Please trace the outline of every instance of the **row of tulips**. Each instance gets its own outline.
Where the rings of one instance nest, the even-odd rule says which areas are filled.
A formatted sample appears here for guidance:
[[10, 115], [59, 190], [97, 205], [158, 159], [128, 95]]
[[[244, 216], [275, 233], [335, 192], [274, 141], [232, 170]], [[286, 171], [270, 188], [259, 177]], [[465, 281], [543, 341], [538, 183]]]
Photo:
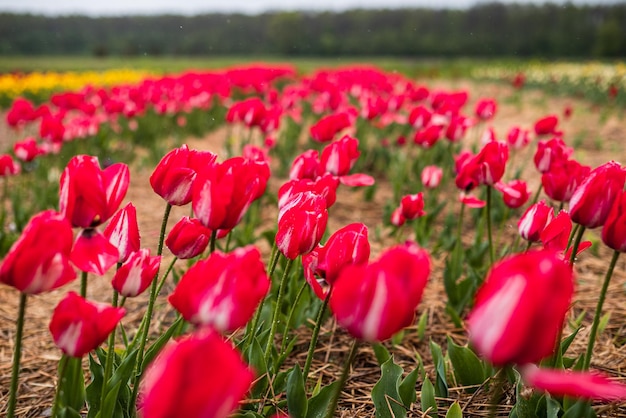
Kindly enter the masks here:
[[[412, 324], [431, 272], [429, 245], [449, 249], [443, 278], [451, 320], [467, 331], [469, 347], [448, 342], [448, 361], [435, 341], [430, 344], [436, 367], [435, 385], [423, 375], [421, 397], [422, 411], [435, 414], [439, 398], [447, 397], [450, 372], [461, 385], [492, 386], [494, 406], [499, 402], [499, 390], [507, 379], [518, 388], [516, 415], [527, 409], [562, 410], [575, 417], [593, 414], [588, 398], [615, 400], [626, 398], [626, 387], [589, 370], [607, 286], [622, 244], [624, 169], [614, 161], [592, 170], [573, 160], [554, 115], [540, 119], [532, 128], [512, 127], [504, 143], [488, 125], [497, 113], [497, 101], [487, 98], [477, 101], [473, 116], [464, 115], [468, 92], [433, 92], [402, 77], [364, 68], [321, 72], [278, 90], [265, 82], [256, 85], [257, 96], [231, 102], [225, 120], [239, 126], [241, 152], [218, 163], [217, 154], [180, 147], [166, 154], [149, 178], [153, 190], [165, 200], [165, 214], [156, 256], [140, 246], [136, 211], [131, 203], [120, 209], [129, 184], [129, 167], [118, 162], [102, 170], [96, 157], [83, 155], [72, 158], [60, 176], [58, 210], [35, 214], [0, 266], [0, 281], [21, 291], [8, 415], [15, 414], [26, 296], [55, 289], [81, 276], [80, 294], [70, 293], [56, 308], [49, 327], [55, 342], [63, 352], [53, 410], [54, 416], [76, 416], [87, 404], [90, 415], [164, 417], [174, 415], [224, 417], [237, 409], [242, 416], [333, 416], [360, 342], [375, 344], [383, 375], [372, 395], [379, 416], [404, 416], [416, 400], [417, 369], [404, 377], [380, 342], [394, 337], [401, 341], [402, 329]], [[401, 244], [388, 245], [371, 262], [368, 229], [363, 223], [351, 223], [331, 234], [326, 228], [339, 185], [375, 187], [374, 177], [355, 170], [375, 167], [380, 160], [394, 171], [398, 208], [388, 215]], [[561, 338], [574, 293], [576, 256], [588, 245], [582, 241], [585, 229], [603, 226], [603, 241], [616, 250], [594, 316], [587, 352], [578, 359], [565, 356], [575, 334]], [[280, 136], [285, 117], [299, 122], [315, 114], [310, 130], [312, 148], [290, 158], [289, 178], [277, 192], [278, 213], [270, 258], [264, 263], [256, 242], [240, 243], [241, 233], [266, 191], [271, 172], [268, 152], [283, 160], [295, 139]], [[329, 309], [337, 323], [355, 337], [338, 382], [310, 390], [311, 367], [319, 334]], [[538, 137], [534, 159], [548, 200], [539, 200], [541, 188], [519, 222], [519, 237], [540, 243], [536, 249], [520, 252], [517, 238], [498, 252], [495, 231], [511, 211], [523, 207], [532, 196], [509, 156], [524, 150]], [[459, 190], [459, 210], [448, 209], [458, 220], [445, 224], [441, 239], [432, 244], [432, 222], [443, 208], [437, 197], [451, 179]], [[306, 310], [315, 314], [306, 363], [288, 368], [284, 365], [298, 340], [291, 330], [306, 321]], [[103, 275], [117, 264], [110, 303], [87, 301], [88, 274]], [[168, 301], [177, 317], [161, 335], [150, 333], [158, 293], [173, 286]], [[122, 323], [125, 300], [150, 289], [142, 323], [130, 333]], [[462, 236], [465, 208], [476, 209], [475, 245], [466, 249]], [[191, 214], [166, 231], [171, 207], [191, 204]], [[89, 355], [90, 383], [85, 389], [81, 357]], [[165, 244], [174, 257], [167, 270], [160, 270]], [[177, 259], [192, 260], [182, 275], [173, 274]], [[536, 392], [529, 398], [520, 395], [524, 383], [551, 394]], [[255, 129], [263, 133], [262, 147], [252, 145]], [[407, 242], [404, 225], [411, 221], [416, 225]], [[581, 398], [577, 403], [561, 396]]]

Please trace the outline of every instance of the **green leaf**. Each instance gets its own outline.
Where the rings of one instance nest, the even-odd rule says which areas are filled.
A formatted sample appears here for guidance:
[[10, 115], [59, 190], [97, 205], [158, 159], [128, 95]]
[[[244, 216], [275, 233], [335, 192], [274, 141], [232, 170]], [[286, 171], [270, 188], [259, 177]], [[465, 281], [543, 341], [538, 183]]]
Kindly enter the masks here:
[[287, 391], [286, 393], [288, 410], [291, 418], [306, 418], [308, 402], [307, 401], [303, 376], [300, 368], [298, 364], [296, 364], [289, 375], [287, 382]]
[[436, 376], [435, 389], [435, 393], [438, 397], [447, 398], [448, 396], [448, 388], [446, 376], [445, 360], [440, 346], [431, 340], [430, 345], [431, 354], [435, 365]]
[[[570, 407], [566, 407], [566, 411], [561, 418], [595, 418], [596, 416], [595, 412], [591, 407], [591, 403], [586, 400], [577, 400], [573, 403], [569, 402], [566, 403], [571, 403]], [[568, 400], [566, 397], [566, 401]]]
[[[455, 344], [453, 340], [448, 335], [447, 340], [448, 354], [453, 367], [453, 371], [458, 383], [464, 386], [481, 385], [486, 379], [483, 363], [475, 354], [472, 350], [466, 347]], [[473, 388], [470, 392], [476, 391]]]
[[251, 367], [255, 370], [258, 376], [266, 375], [258, 380], [251, 390], [251, 398], [256, 399], [261, 398], [264, 394], [269, 384], [267, 376], [267, 366], [264, 357], [264, 352], [256, 336], [253, 340], [248, 349], [247, 356], [247, 361]]
[[385, 418], [398, 418], [406, 416], [406, 410], [402, 407], [402, 403], [399, 392], [400, 381], [403, 371], [401, 367], [393, 362], [393, 358], [389, 358], [381, 367], [381, 377], [372, 390], [371, 396], [376, 409], [376, 417]]
[[100, 409], [100, 405], [103, 381], [104, 376], [103, 369], [99, 363], [95, 361], [94, 357], [89, 352], [89, 367], [91, 374], [91, 381], [86, 390], [87, 403], [89, 407], [88, 412], [88, 418], [93, 418]]
[[447, 412], [445, 417], [448, 418], [461, 418], [463, 417], [462, 410], [457, 400], [451, 406]]
[[114, 386], [110, 388], [106, 395], [104, 403], [101, 407], [100, 411], [97, 417], [102, 418], [109, 418], [113, 417], [115, 410], [117, 398], [117, 393], [118, 393], [122, 383], [120, 380]]
[[424, 311], [421, 315], [418, 322], [417, 331], [418, 338], [420, 341], [424, 339], [426, 329], [428, 320], [428, 311]]
[[57, 417], [60, 418], [81, 418], [81, 414], [70, 407], [63, 407], [59, 409]]
[[115, 370], [109, 381], [106, 384], [106, 388], [107, 392], [105, 396], [105, 404], [101, 406], [101, 418], [112, 418], [116, 409], [119, 391], [123, 384], [127, 386], [134, 371], [138, 349], [135, 349], [124, 358], [124, 359]]
[[71, 357], [64, 355], [62, 359], [59, 363], [59, 375], [63, 377], [59, 383], [60, 405], [68, 408], [68, 414], [72, 412], [69, 410], [80, 411], [84, 407], [86, 396], [82, 366], [82, 359]]
[[307, 413], [306, 418], [324, 418], [326, 414], [328, 408], [332, 397], [336, 390], [340, 390], [339, 384], [340, 382], [336, 381], [331, 384], [322, 388], [317, 395], [311, 398], [308, 403], [308, 409]]
[[422, 412], [426, 413], [428, 410], [428, 414], [432, 417], [437, 417], [437, 405], [435, 397], [435, 390], [432, 384], [427, 377], [423, 382], [421, 390], [421, 397], [420, 397]]
[[419, 375], [419, 368], [416, 368], [404, 378], [400, 384], [399, 389], [399, 393], [403, 403], [406, 408], [410, 410], [411, 404], [415, 403], [417, 398], [416, 385], [417, 379]]
[[607, 326], [611, 316], [611, 312], [607, 312], [606, 314], [601, 317], [598, 325], [597, 332], [597, 336], [601, 335], [604, 331], [606, 327]]
[[372, 346], [375, 355], [378, 362], [381, 366], [387, 361], [391, 358], [391, 356], [388, 350], [380, 343], [373, 343]]
[[146, 367], [151, 363], [154, 358], [161, 350], [164, 346], [170, 339], [174, 333], [178, 328], [183, 320], [182, 315], [146, 350], [143, 360], [141, 370], [145, 370]]

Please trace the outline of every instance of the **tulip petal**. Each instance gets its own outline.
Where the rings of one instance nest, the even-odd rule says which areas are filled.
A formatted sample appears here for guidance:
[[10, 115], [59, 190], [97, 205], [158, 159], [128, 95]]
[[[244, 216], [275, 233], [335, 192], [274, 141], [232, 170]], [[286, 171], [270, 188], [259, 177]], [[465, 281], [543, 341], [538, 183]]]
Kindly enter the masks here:
[[116, 247], [111, 244], [104, 235], [95, 229], [86, 229], [81, 232], [74, 244], [70, 257], [71, 262], [82, 271], [99, 275], [102, 275], [112, 266], [117, 263], [119, 257], [119, 253]]

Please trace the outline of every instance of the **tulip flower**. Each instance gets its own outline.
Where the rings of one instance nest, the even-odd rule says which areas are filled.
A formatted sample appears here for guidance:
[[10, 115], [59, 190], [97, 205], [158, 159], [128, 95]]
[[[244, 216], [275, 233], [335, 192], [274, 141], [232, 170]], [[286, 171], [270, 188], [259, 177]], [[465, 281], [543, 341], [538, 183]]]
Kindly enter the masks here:
[[466, 322], [471, 343], [478, 353], [497, 366], [534, 363], [552, 354], [573, 295], [573, 271], [555, 251], [541, 250], [513, 255], [493, 265], [476, 295], [475, 304]]
[[338, 177], [341, 183], [350, 186], [368, 186], [374, 184], [374, 180], [371, 176], [364, 174], [355, 174], [349, 175], [349, 172], [356, 162], [360, 154], [358, 147], [359, 143], [357, 139], [347, 135], [339, 140], [326, 146], [322, 151], [320, 158], [320, 173], [329, 173]]
[[140, 249], [140, 238], [137, 219], [136, 208], [132, 203], [128, 203], [125, 207], [119, 210], [113, 217], [103, 232], [103, 234], [113, 246], [117, 248], [119, 255], [118, 263], [122, 263], [126, 261], [130, 254]]
[[390, 217], [390, 223], [398, 228], [406, 223], [406, 219], [402, 214], [402, 209], [398, 206], [392, 213]]
[[69, 261], [73, 238], [71, 225], [63, 216], [51, 210], [47, 210], [36, 215], [31, 218], [19, 238], [12, 246], [0, 266], [0, 282], [14, 287], [25, 294], [37, 294], [55, 289], [62, 286], [75, 279], [76, 275]]
[[497, 104], [495, 100], [491, 98], [485, 98], [478, 101], [475, 108], [475, 115], [480, 119], [484, 121], [488, 120], [493, 118], [496, 112], [497, 108]]
[[321, 169], [319, 159], [319, 152], [311, 149], [304, 152], [295, 158], [289, 173], [289, 178], [292, 180], [306, 179], [315, 180], [320, 174]]
[[421, 192], [416, 194], [403, 196], [401, 200], [400, 207], [403, 217], [407, 220], [412, 220], [425, 215], [424, 209], [424, 202], [423, 193]]
[[70, 258], [73, 264], [82, 271], [101, 275], [105, 274], [108, 269], [118, 262], [120, 258], [118, 249], [100, 232], [94, 228], [89, 228], [81, 231], [78, 236], [71, 251]]
[[508, 146], [504, 143], [495, 141], [485, 144], [479, 153], [473, 158], [473, 163], [479, 167], [479, 184], [484, 184], [492, 186], [500, 180], [504, 173], [506, 164], [508, 160]]
[[324, 246], [320, 246], [302, 258], [305, 279], [320, 299], [325, 299], [328, 291], [328, 287], [332, 285], [344, 267], [348, 265], [367, 263], [370, 253], [370, 245], [368, 239], [368, 229], [363, 223], [354, 223], [341, 228], [332, 235]]
[[215, 162], [217, 156], [211, 152], [203, 151], [190, 150], [186, 144], [178, 148], [171, 151], [163, 157], [155, 169], [150, 178], [150, 183], [154, 191], [171, 205], [181, 206], [189, 203], [192, 199], [192, 186], [199, 170], [211, 165]]
[[74, 292], [69, 292], [64, 299], [60, 301], [53, 313], [49, 327], [55, 343], [66, 355], [73, 357], [81, 357], [101, 344], [113, 330], [125, 314], [124, 309], [85, 300]]
[[310, 128], [311, 137], [316, 141], [322, 143], [331, 141], [337, 133], [352, 125], [349, 114], [345, 112], [340, 112], [340, 113], [328, 115], [322, 118]]
[[282, 185], [278, 192], [278, 205], [281, 209], [291, 198], [295, 194], [307, 191], [311, 191], [324, 197], [326, 202], [326, 208], [328, 209], [336, 202], [336, 192], [339, 185], [339, 179], [331, 174], [327, 173], [322, 176], [318, 177], [313, 181], [308, 179], [296, 180], [291, 180]]
[[611, 401], [622, 400], [626, 399], [626, 385], [609, 379], [600, 373], [585, 371], [571, 371], [552, 369], [546, 369], [540, 368], [533, 364], [528, 364], [519, 369], [523, 379], [528, 385], [547, 392], [554, 396], [567, 396], [576, 398], [593, 399]]
[[572, 221], [567, 211], [562, 210], [555, 216], [548, 220], [540, 235], [540, 240], [546, 250], [547, 249], [564, 252], [567, 246], [572, 229]]
[[26, 99], [21, 97], [17, 97], [13, 102], [11, 106], [6, 115], [6, 120], [9, 126], [14, 127], [35, 120], [38, 116], [33, 105], [30, 101]]
[[616, 251], [622, 252], [626, 252], [626, 192], [621, 191], [615, 200], [610, 211], [606, 221], [603, 226], [602, 231], [602, 241], [609, 247]]
[[582, 183], [574, 192], [570, 200], [570, 214], [573, 221], [588, 228], [594, 228], [604, 224], [608, 216], [614, 201], [617, 199], [624, 186], [626, 179], [626, 172], [617, 162], [611, 161], [593, 169]]
[[339, 324], [357, 338], [367, 341], [381, 341], [389, 338], [399, 331], [413, 322], [415, 311], [419, 303], [430, 272], [430, 261], [427, 252], [413, 243], [408, 243], [387, 249], [379, 259], [368, 265], [350, 265], [345, 267], [335, 281], [330, 299], [330, 306]]
[[180, 312], [187, 321], [197, 325], [208, 325], [221, 332], [232, 331], [246, 324], [255, 312], [257, 306], [267, 293], [269, 289], [270, 283], [264, 268], [258, 249], [252, 246], [247, 246], [226, 254], [215, 250], [207, 259], [199, 261], [190, 268], [183, 276], [172, 294], [168, 298], [171, 305]]
[[72, 158], [63, 172], [60, 179], [60, 196], [59, 205], [60, 211], [71, 223], [73, 227], [91, 228], [106, 222], [117, 210], [127, 191], [129, 183], [129, 170], [127, 165], [119, 163], [110, 166], [103, 170], [101, 169], [97, 158], [85, 155], [80, 155]]
[[203, 226], [201, 222], [197, 219], [184, 216], [172, 229], [165, 240], [165, 244], [175, 256], [181, 259], [187, 259], [195, 257], [203, 253], [209, 243], [211, 235], [211, 230]]
[[504, 183], [500, 182], [496, 183], [495, 188], [503, 194], [503, 200], [506, 206], [513, 209], [518, 208], [525, 204], [529, 198], [529, 194], [526, 182], [519, 180], [512, 180], [510, 183]]
[[241, 157], [236, 157], [227, 160], [220, 164], [209, 165], [199, 172], [193, 190], [192, 206], [195, 216], [202, 222], [204, 226], [212, 230], [229, 230], [235, 227], [239, 222], [252, 202], [263, 194], [265, 190], [269, 174], [263, 167], [253, 162], [247, 161]]
[[0, 176], [6, 176], [18, 174], [21, 170], [20, 165], [16, 162], [14, 160], [11, 155], [7, 154], [2, 154], [4, 155], [0, 155]]
[[554, 216], [554, 209], [547, 205], [545, 201], [542, 200], [537, 203], [529, 207], [521, 217], [518, 223], [518, 230], [521, 237], [530, 242], [537, 242], [540, 240], [540, 236], [546, 225], [551, 221]]
[[591, 171], [590, 167], [582, 165], [574, 160], [568, 160], [566, 161], [552, 164], [549, 170], [542, 175], [541, 180], [545, 193], [553, 200], [561, 202], [569, 202], [576, 188], [581, 184]]
[[461, 115], [453, 115], [447, 127], [445, 132], [445, 136], [449, 141], [454, 142], [458, 142], [464, 137], [467, 130], [473, 123], [470, 119], [465, 117]]
[[434, 165], [430, 165], [423, 168], [421, 175], [421, 180], [424, 187], [431, 189], [438, 187], [442, 179], [443, 175], [443, 169]]
[[263, 102], [258, 97], [252, 97], [233, 104], [229, 109], [226, 116], [226, 121], [230, 123], [237, 122], [243, 122], [247, 127], [260, 126], [266, 116], [267, 110]]
[[430, 121], [432, 116], [432, 112], [428, 110], [425, 106], [420, 105], [411, 110], [408, 119], [408, 121], [411, 126], [416, 129], [420, 129], [428, 125]]
[[558, 117], [555, 115], [550, 115], [536, 121], [534, 126], [534, 130], [537, 135], [561, 135], [561, 132], [555, 131], [558, 123]]
[[471, 194], [467, 194], [462, 192], [459, 196], [459, 201], [464, 205], [471, 208], [475, 208], [477, 209], [482, 208], [486, 205], [486, 201], [482, 200]]
[[554, 164], [562, 164], [567, 161], [573, 152], [572, 148], [567, 147], [562, 139], [558, 137], [556, 137], [546, 141], [539, 141], [537, 144], [537, 150], [533, 158], [537, 170], [541, 173], [549, 172]]
[[303, 255], [312, 251], [317, 245], [321, 239], [325, 231], [328, 217], [328, 212], [326, 208], [326, 202], [324, 197], [315, 193], [308, 191], [307, 192], [297, 193], [280, 209], [278, 219], [278, 228], [275, 240], [278, 248], [287, 258], [294, 260], [299, 255]]
[[118, 293], [125, 297], [135, 297], [144, 292], [155, 278], [159, 268], [161, 260], [161, 256], [150, 256], [150, 249], [141, 249], [141, 250], [131, 253], [126, 262], [120, 266], [112, 280], [112, 286]]
[[526, 146], [530, 141], [530, 136], [528, 130], [524, 130], [516, 126], [510, 129], [507, 135], [507, 142], [511, 148], [516, 149], [520, 149]]
[[414, 143], [424, 148], [430, 148], [441, 138], [442, 134], [443, 126], [439, 125], [432, 124], [426, 126], [415, 133], [413, 140]]
[[204, 330], [173, 342], [168, 343], [146, 371], [140, 387], [139, 416], [145, 418], [167, 418], [175, 416], [194, 418], [227, 418], [237, 407], [238, 403], [250, 389], [253, 379], [253, 374], [230, 343], [225, 341], [217, 333]]

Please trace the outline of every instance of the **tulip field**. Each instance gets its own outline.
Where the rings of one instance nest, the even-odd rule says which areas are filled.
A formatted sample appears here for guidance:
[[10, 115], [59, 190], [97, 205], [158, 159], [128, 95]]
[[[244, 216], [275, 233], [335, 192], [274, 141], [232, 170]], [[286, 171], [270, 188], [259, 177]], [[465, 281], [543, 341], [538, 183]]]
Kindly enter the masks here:
[[[626, 250], [626, 168], [623, 67], [589, 65], [582, 69], [594, 96], [568, 95], [572, 78], [549, 82], [569, 84], [560, 90], [541, 84], [540, 70], [475, 69], [474, 78], [422, 78], [363, 64], [300, 71], [293, 65], [272, 63], [165, 74], [154, 71], [115, 69], [98, 72], [0, 74], [0, 194], [0, 415], [10, 417], [238, 417], [253, 418], [394, 417], [626, 417], [626, 261], [618, 256]], [[595, 67], [612, 81], [593, 84]]]

